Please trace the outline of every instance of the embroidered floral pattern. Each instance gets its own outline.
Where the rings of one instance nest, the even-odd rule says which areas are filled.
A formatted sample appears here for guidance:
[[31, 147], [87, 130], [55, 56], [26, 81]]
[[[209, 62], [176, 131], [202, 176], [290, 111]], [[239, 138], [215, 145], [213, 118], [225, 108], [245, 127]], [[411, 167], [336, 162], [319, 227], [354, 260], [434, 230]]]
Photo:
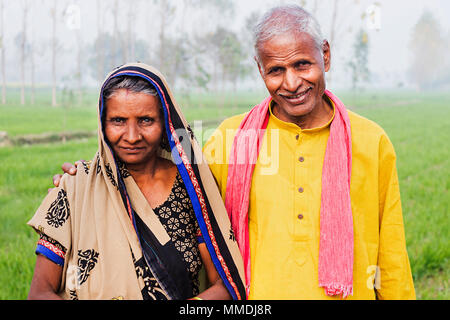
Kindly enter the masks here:
[[67, 194], [65, 190], [62, 189], [58, 191], [57, 199], [50, 205], [45, 218], [50, 226], [57, 228], [61, 227], [67, 220], [70, 216], [70, 212], [69, 203], [67, 198]]
[[70, 290], [69, 293], [69, 299], [72, 300], [79, 300], [78, 297], [76, 290]]
[[84, 161], [82, 162], [83, 168], [86, 174], [89, 174], [89, 172], [92, 161]]
[[190, 126], [189, 124], [187, 127], [188, 128], [186, 128], [190, 136], [190, 137], [192, 140], [196, 139], [193, 131]]
[[101, 171], [100, 157], [97, 155], [96, 170], [96, 174], [99, 174]]
[[118, 188], [118, 185], [116, 181], [115, 180], [113, 172], [109, 163], [108, 163], [106, 164], [105, 165], [105, 169], [107, 177], [109, 178], [111, 183], [114, 187]]
[[99, 253], [97, 252], [93, 249], [87, 249], [89, 250], [81, 251], [83, 250], [78, 250], [78, 284], [81, 285], [87, 280], [91, 272], [94, 268], [96, 264], [98, 261]]
[[127, 177], [131, 176], [131, 175], [126, 167], [125, 163], [124, 163], [121, 161], [117, 161], [118, 169], [123, 179], [127, 178]]
[[231, 226], [230, 228], [229, 235], [229, 239], [235, 242], [236, 240], [234, 232]]
[[133, 261], [138, 279], [140, 279], [144, 282], [144, 286], [141, 291], [144, 300], [168, 300], [168, 298], [156, 279], [152, 274], [151, 271], [145, 262], [144, 258], [142, 256], [137, 262], [133, 254], [131, 251]]

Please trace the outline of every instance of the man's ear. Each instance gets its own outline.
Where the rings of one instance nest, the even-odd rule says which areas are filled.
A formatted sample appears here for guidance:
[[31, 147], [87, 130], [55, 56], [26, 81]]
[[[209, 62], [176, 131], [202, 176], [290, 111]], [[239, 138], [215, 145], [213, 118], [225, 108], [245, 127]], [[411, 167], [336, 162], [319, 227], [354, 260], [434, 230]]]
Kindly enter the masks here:
[[330, 70], [331, 62], [331, 57], [330, 46], [327, 40], [324, 40], [322, 46], [322, 50], [324, 65], [325, 72], [327, 72]]

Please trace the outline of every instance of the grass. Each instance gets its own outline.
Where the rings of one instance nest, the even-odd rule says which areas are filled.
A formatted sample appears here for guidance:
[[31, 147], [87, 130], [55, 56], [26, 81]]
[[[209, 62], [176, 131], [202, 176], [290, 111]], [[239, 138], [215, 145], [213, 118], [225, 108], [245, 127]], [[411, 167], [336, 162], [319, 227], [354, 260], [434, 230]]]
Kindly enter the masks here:
[[[427, 94], [388, 92], [371, 92], [357, 95], [340, 91], [339, 95], [349, 108], [381, 125], [389, 135], [395, 147], [402, 200], [407, 246], [418, 299], [450, 299], [449, 276], [450, 239], [448, 219], [449, 207], [450, 170], [448, 141], [450, 141], [450, 94], [442, 93]], [[26, 299], [34, 267], [36, 235], [26, 224], [51, 186], [51, 177], [60, 171], [62, 162], [92, 158], [97, 148], [96, 138], [60, 143], [0, 148], [0, 299]], [[57, 132], [64, 130], [96, 130], [95, 94], [91, 94], [82, 105], [63, 108], [49, 108], [48, 94], [42, 93], [35, 106], [21, 106], [16, 101], [0, 107], [0, 131], [6, 131], [12, 136], [34, 133]], [[207, 120], [218, 120], [228, 116], [246, 111], [263, 98], [261, 94], [233, 95], [228, 99], [223, 96], [214, 100], [214, 95], [195, 95], [178, 97], [188, 122], [198, 119]]]
[[61, 171], [60, 166], [63, 162], [73, 159], [91, 159], [97, 147], [96, 137], [87, 141], [73, 142], [62, 144], [0, 148], [0, 241], [1, 245], [0, 256], [0, 299], [22, 299], [26, 298], [34, 267], [35, 256], [33, 254], [37, 240], [36, 235], [26, 224], [39, 204], [45, 196], [49, 187], [51, 187], [51, 177], [56, 173]]
[[[450, 139], [450, 94], [425, 94], [421, 96], [391, 98], [388, 94], [385, 99], [392, 101], [384, 106], [375, 107], [355, 104], [354, 110], [380, 124], [386, 131], [390, 137], [395, 147], [397, 155], [397, 164], [405, 225], [406, 238], [408, 251], [413, 274], [417, 288], [417, 297], [434, 299], [443, 298], [450, 299], [449, 282], [450, 232], [448, 218], [450, 203], [450, 151], [447, 144]], [[426, 284], [434, 284], [435, 288], [429, 288]]]

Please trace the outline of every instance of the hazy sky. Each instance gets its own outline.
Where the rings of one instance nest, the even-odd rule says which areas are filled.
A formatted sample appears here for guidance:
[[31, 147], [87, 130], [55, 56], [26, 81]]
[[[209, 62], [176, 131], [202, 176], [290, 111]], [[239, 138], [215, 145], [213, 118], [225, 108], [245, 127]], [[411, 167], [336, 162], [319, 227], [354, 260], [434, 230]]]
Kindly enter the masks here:
[[[380, 0], [376, 1], [364, 0], [338, 0], [339, 7], [337, 19], [338, 23], [336, 42], [332, 47], [333, 61], [333, 77], [342, 78], [341, 84], [348, 81], [348, 72], [344, 67], [354, 41], [355, 33], [360, 27], [368, 29], [370, 49], [369, 68], [381, 85], [388, 85], [397, 83], [405, 78], [405, 74], [410, 62], [410, 53], [408, 49], [412, 29], [425, 9], [430, 10], [440, 23], [445, 36], [449, 38], [450, 22], [447, 16], [450, 12], [450, 0]], [[186, 28], [193, 30], [204, 30], [218, 21], [237, 31], [242, 30], [245, 17], [256, 10], [260, 13], [278, 4], [301, 3], [301, 1], [235, 0], [236, 7], [233, 15], [225, 17], [213, 9], [197, 9], [183, 10]], [[34, 4], [39, 4], [33, 9], [32, 19], [29, 24], [28, 38], [35, 37], [38, 43], [38, 75], [44, 75], [48, 77], [50, 65], [49, 43], [51, 28], [49, 9], [54, 0], [30, 0]], [[21, 0], [2, 0], [5, 4], [6, 59], [8, 64], [7, 73], [10, 81], [18, 81], [16, 68], [11, 67], [18, 64], [18, 48], [14, 41], [22, 27]], [[84, 43], [91, 43], [96, 35], [97, 27], [96, 1], [88, 0], [59, 1], [61, 13], [68, 4], [77, 4], [81, 9], [81, 26]], [[67, 19], [61, 17], [58, 33], [61, 43], [65, 49], [59, 53], [61, 73], [70, 73], [70, 66], [75, 63], [73, 58], [75, 33], [66, 26]], [[138, 32], [137, 38], [157, 39], [159, 17], [157, 12], [147, 12], [141, 0], [134, 27]], [[329, 38], [333, 0], [319, 0], [316, 14], [325, 36]], [[380, 30], [369, 30], [365, 22], [361, 20], [361, 15], [367, 7], [376, 2], [380, 4], [381, 12]], [[111, 8], [112, 0], [102, 0], [102, 7], [106, 10], [104, 28], [112, 30]], [[306, 8], [311, 11], [314, 1], [308, 0]], [[176, 25], [167, 29], [168, 33], [177, 32]], [[181, 0], [171, 0], [171, 4], [182, 5]], [[124, 20], [121, 24], [122, 31], [128, 28]], [[180, 14], [173, 19], [182, 19]]]
[[[450, 12], [450, 1], [446, 0], [382, 0], [374, 1], [362, 0], [358, 1], [338, 0], [340, 4], [338, 12], [338, 18], [341, 42], [337, 43], [337, 53], [332, 49], [332, 54], [335, 54], [333, 62], [337, 73], [341, 76], [346, 71], [342, 68], [337, 68], [336, 64], [342, 66], [346, 61], [346, 53], [351, 47], [354, 40], [354, 33], [346, 31], [350, 28], [356, 31], [362, 25], [369, 33], [370, 50], [369, 67], [372, 73], [380, 76], [376, 77], [381, 81], [386, 81], [386, 85], [391, 85], [406, 80], [405, 72], [409, 67], [411, 55], [408, 46], [414, 26], [417, 22], [425, 9], [429, 10], [440, 23], [445, 36], [450, 37], [450, 20], [448, 16]], [[366, 24], [361, 22], [360, 13], [374, 3], [380, 3], [381, 12], [381, 30], [368, 30]], [[319, 4], [316, 17], [321, 25], [325, 37], [329, 37], [328, 25], [331, 19], [333, 0], [318, 0]], [[302, 1], [238, 1], [242, 12], [249, 12], [257, 7], [263, 10], [273, 7], [278, 3], [283, 4], [298, 3]], [[313, 1], [307, 1], [307, 10], [312, 10]], [[356, 2], [359, 6], [351, 6]]]

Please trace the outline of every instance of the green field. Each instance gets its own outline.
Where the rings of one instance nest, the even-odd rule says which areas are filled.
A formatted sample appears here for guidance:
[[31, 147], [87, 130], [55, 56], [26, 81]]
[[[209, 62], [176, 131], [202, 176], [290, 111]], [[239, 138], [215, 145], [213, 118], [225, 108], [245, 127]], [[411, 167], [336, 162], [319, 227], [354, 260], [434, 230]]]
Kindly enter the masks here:
[[[430, 93], [424, 94], [388, 91], [353, 94], [342, 92], [340, 96], [350, 109], [380, 124], [389, 135], [396, 149], [408, 252], [414, 277], [417, 299], [450, 299], [449, 276], [450, 238], [448, 221], [450, 197], [450, 150], [448, 146], [450, 139], [450, 93]], [[35, 233], [26, 224], [42, 200], [51, 184], [51, 177], [60, 171], [60, 167], [63, 162], [92, 158], [97, 147], [96, 137], [60, 143], [10, 146], [0, 148], [0, 299], [26, 299], [33, 271], [35, 259], [34, 250], [37, 238]], [[20, 106], [15, 93], [6, 106], [0, 105], [0, 131], [6, 131], [10, 137], [51, 132], [96, 131], [96, 97], [94, 93], [87, 94], [80, 105], [72, 100], [59, 96], [66, 104], [55, 108], [50, 107], [49, 93], [44, 91], [38, 94], [36, 105]], [[224, 117], [246, 111], [263, 98], [262, 93], [221, 95], [201, 94], [178, 97], [188, 121], [206, 120], [208, 124], [203, 129], [214, 127]], [[200, 140], [206, 140], [208, 132], [202, 137], [196, 136]]]

